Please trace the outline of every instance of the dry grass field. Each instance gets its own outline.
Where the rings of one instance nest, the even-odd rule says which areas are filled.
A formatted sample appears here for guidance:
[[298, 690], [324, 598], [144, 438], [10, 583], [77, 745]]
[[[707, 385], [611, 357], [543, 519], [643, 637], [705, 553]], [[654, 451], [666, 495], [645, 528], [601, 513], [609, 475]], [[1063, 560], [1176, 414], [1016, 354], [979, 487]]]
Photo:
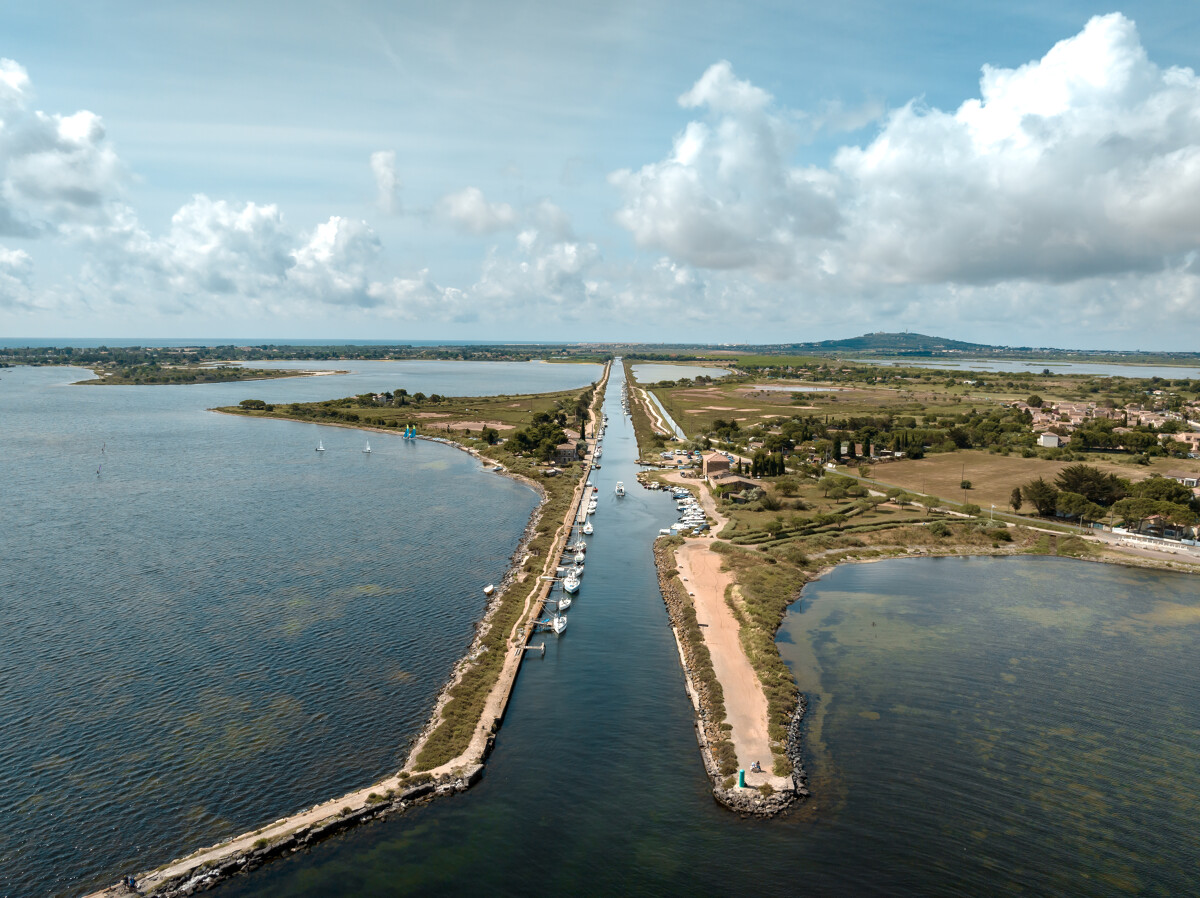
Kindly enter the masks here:
[[[912, 492], [919, 492], [958, 502], [972, 502], [986, 511], [993, 502], [997, 509], [1010, 512], [1009, 499], [1013, 488], [1040, 476], [1051, 482], [1064, 467], [1080, 462], [1051, 461], [1039, 458], [1023, 458], [1018, 455], [994, 455], [984, 451], [968, 450], [934, 455], [918, 460], [908, 460], [874, 466], [871, 479]], [[1149, 467], [1116, 460], [1120, 456], [1096, 456], [1082, 462], [1133, 481], [1144, 479], [1154, 473], [1183, 472], [1200, 472], [1200, 460], [1155, 458]], [[972, 482], [972, 489], [963, 491], [959, 486], [963, 478]], [[1031, 509], [1026, 505], [1021, 512], [1028, 513]]]

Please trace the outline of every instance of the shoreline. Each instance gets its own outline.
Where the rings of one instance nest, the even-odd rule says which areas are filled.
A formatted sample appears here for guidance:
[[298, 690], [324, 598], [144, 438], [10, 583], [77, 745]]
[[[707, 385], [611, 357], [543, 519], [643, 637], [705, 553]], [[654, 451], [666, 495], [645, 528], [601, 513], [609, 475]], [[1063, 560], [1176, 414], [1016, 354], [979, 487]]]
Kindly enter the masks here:
[[[751, 775], [745, 760], [732, 753], [735, 715], [745, 717], [746, 707], [739, 708], [736, 714], [725, 704], [738, 692], [716, 675], [709, 648], [720, 643], [708, 624], [697, 624], [698, 599], [691, 597], [706, 587], [693, 576], [686, 584], [681, 579], [680, 555], [689, 544], [704, 548], [705, 540], [685, 540], [679, 537], [660, 537], [654, 544], [654, 557], [662, 597], [667, 610], [685, 681], [685, 689], [696, 713], [693, 722], [704, 766], [710, 780], [715, 801], [742, 816], [774, 817], [810, 796], [803, 760], [803, 731], [810, 698], [797, 684], [796, 705], [791, 711], [781, 751], [791, 763], [792, 790], [761, 791], [749, 782]], [[905, 558], [1031, 557], [1058, 558], [1194, 575], [1200, 574], [1200, 559], [1155, 558], [1126, 551], [1094, 538], [1086, 542], [1099, 551], [1093, 556], [1057, 555], [1057, 541], [1053, 553], [1038, 553], [1014, 546], [989, 548], [981, 545], [860, 547], [832, 550], [828, 561], [805, 573], [804, 582], [786, 606], [787, 610], [802, 601], [805, 588], [829, 575], [841, 565], [874, 563]], [[747, 787], [736, 787], [729, 761], [747, 772]], [[777, 634], [784, 621], [782, 615], [770, 639], [778, 654]], [[736, 619], [732, 624], [740, 635], [742, 627]], [[736, 597], [737, 581], [733, 578], [731, 587]], [[742, 645], [742, 660], [749, 660]], [[766, 726], [766, 718], [757, 723]]]
[[[356, 825], [402, 812], [413, 804], [464, 791], [479, 781], [506, 711], [532, 630], [529, 626], [551, 584], [539, 578], [559, 559], [594, 462], [589, 454], [568, 503], [566, 515], [559, 526], [538, 576], [521, 577], [521, 569], [551, 496], [542, 485], [472, 448], [443, 437], [418, 435], [419, 439], [444, 444], [468, 453], [486, 464], [499, 465], [503, 470], [490, 472], [527, 484], [539, 497], [503, 578], [475, 626], [475, 635], [463, 656], [454, 665], [435, 698], [428, 720], [412, 741], [401, 770], [367, 786], [318, 803], [247, 832], [243, 832], [136, 874], [137, 892], [120, 883], [90, 891], [86, 898], [114, 898], [127, 895], [182, 896], [209, 889], [225, 879], [254, 869], [273, 859], [297, 852]], [[503, 665], [485, 700], [467, 748], [456, 757], [429, 770], [415, 771], [415, 760], [440, 723], [451, 691], [481, 652], [482, 643], [511, 588], [532, 582], [532, 587], [505, 640], [506, 650]], [[610, 361], [595, 384], [589, 415], [593, 436], [588, 440], [594, 451], [596, 422], [611, 370]], [[398, 435], [395, 430], [337, 422], [319, 424]]]

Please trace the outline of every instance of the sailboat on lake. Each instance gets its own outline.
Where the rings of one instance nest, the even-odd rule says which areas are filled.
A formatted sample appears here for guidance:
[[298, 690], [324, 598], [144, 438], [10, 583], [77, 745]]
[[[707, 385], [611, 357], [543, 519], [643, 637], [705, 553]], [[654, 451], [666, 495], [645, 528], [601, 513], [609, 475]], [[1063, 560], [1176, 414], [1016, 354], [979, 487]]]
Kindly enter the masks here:
[[318, 447], [314, 450], [319, 453], [325, 451], [323, 445], [323, 441], [319, 440]]
[[372, 451], [368, 440], [366, 443], [365, 448], [361, 451], [365, 454], [370, 454]]

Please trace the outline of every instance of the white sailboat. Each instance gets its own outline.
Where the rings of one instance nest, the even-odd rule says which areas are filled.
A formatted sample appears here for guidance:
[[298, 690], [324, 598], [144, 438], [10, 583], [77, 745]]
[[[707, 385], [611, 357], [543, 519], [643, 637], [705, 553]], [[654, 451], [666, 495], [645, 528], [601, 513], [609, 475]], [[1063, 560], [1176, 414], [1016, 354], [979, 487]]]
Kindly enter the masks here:
[[365, 454], [370, 454], [372, 451], [368, 440], [366, 443], [365, 448], [361, 451]]
[[569, 594], [573, 594], [578, 591], [580, 584], [580, 580], [571, 573], [570, 572], [563, 582], [563, 590]]
[[591, 521], [587, 521], [584, 526], [582, 532], [586, 535], [592, 535], [594, 532], [594, 528]]
[[325, 450], [323, 446], [323, 441], [319, 441], [318, 448], [317, 446], [315, 452], [324, 452]]
[[558, 614], [553, 616], [551, 623], [553, 631], [556, 635], [560, 635], [565, 631], [567, 624], [567, 617], [564, 615]]

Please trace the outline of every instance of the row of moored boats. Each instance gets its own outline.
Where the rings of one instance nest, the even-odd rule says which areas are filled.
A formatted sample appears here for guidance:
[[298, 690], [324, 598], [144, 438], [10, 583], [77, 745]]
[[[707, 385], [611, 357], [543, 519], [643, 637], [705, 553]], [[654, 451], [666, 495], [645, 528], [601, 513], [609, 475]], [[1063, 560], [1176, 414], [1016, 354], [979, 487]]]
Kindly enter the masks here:
[[[578, 533], [572, 527], [572, 534], [553, 578], [558, 589], [552, 588], [544, 603], [549, 616], [535, 622], [536, 629], [561, 634], [565, 631], [567, 624], [566, 612], [572, 605], [580, 589], [585, 567], [588, 544], [584, 537], [595, 535], [595, 527], [592, 519], [598, 508], [598, 487], [589, 479], [586, 483], [576, 522], [579, 528]], [[602, 453], [601, 444], [608, 419], [605, 414], [597, 431], [597, 441], [593, 456], [599, 458]], [[625, 495], [623, 483], [616, 483], [616, 495], [621, 496]]]

